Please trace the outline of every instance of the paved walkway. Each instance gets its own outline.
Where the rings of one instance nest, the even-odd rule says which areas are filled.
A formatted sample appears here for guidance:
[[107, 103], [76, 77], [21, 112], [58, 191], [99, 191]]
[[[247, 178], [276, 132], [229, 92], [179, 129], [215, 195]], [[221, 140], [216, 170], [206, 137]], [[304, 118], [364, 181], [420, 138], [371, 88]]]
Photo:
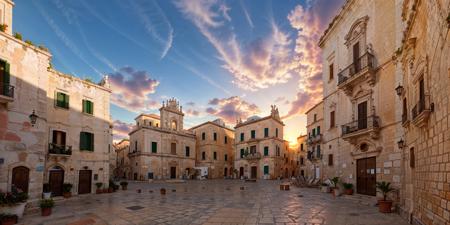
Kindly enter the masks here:
[[[236, 180], [211, 180], [209, 181], [190, 181], [186, 183], [130, 183], [128, 191], [119, 191], [115, 193], [98, 195], [94, 194], [74, 197], [70, 199], [58, 202], [50, 217], [42, 217], [38, 215], [28, 215], [19, 222], [25, 225], [33, 225], [42, 224], [46, 225], [61, 224], [79, 225], [94, 224], [109, 224], [113, 225], [132, 224], [242, 224], [293, 224], [364, 225], [406, 225], [407, 223], [395, 214], [382, 214], [377, 211], [377, 207], [362, 205], [351, 199], [341, 197], [334, 199], [331, 194], [323, 193], [316, 189], [298, 188], [291, 187], [291, 191], [279, 191], [279, 181], [259, 181], [255, 183], [249, 183]], [[168, 190], [166, 196], [160, 196], [159, 187], [164, 187]], [[141, 188], [143, 193], [137, 193], [136, 188]], [[245, 186], [245, 190], [240, 190], [241, 186]]]

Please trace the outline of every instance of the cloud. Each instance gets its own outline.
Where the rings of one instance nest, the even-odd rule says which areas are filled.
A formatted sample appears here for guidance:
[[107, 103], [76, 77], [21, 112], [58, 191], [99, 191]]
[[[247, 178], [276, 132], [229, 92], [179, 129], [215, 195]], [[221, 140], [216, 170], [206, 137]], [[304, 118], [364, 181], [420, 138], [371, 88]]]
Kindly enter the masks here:
[[290, 102], [291, 106], [287, 114], [282, 117], [287, 118], [303, 113], [322, 99], [322, 67], [321, 50], [317, 44], [325, 26], [326, 22], [330, 19], [328, 15], [334, 15], [336, 11], [342, 3], [342, 0], [329, 2], [331, 1], [318, 0], [307, 6], [298, 5], [288, 14], [287, 19], [289, 20], [291, 27], [297, 31], [297, 37], [295, 41], [295, 60], [298, 64], [296, 71], [299, 75], [299, 84], [296, 96], [294, 100]]
[[244, 45], [239, 43], [231, 25], [227, 24], [228, 20], [225, 15], [221, 13], [224, 3], [214, 0], [201, 0], [197, 1], [179, 0], [174, 3], [180, 11], [197, 27], [199, 31], [210, 43], [216, 49], [219, 58], [223, 63], [222, 67], [228, 71], [233, 77], [233, 83], [242, 89], [254, 91], [265, 88], [275, 84], [286, 83], [291, 77], [296, 65], [292, 63], [293, 51], [290, 50], [291, 41], [286, 33], [285, 35], [272, 20], [271, 24], [271, 33], [263, 38], [258, 38]]
[[116, 105], [123, 108], [134, 112], [138, 112], [147, 111], [153, 109], [159, 105], [156, 101], [152, 100], [149, 95], [155, 93], [156, 89], [159, 85], [159, 81], [151, 78], [148, 72], [136, 70], [131, 67], [124, 67], [117, 70], [116, 72], [109, 74], [109, 79], [111, 84], [111, 88], [113, 91], [111, 97], [111, 102]]
[[190, 108], [184, 111], [185, 115], [189, 116], [196, 117], [200, 116], [200, 111], [194, 109], [190, 109]]
[[220, 98], [216, 98], [212, 99], [208, 102], [209, 107], [206, 108], [206, 113], [216, 116], [223, 119], [227, 123], [235, 123], [237, 118], [242, 118], [244, 119], [256, 114], [260, 113], [260, 109], [254, 104], [249, 103], [243, 100], [237, 96], [231, 96], [233, 97], [218, 99]]
[[131, 131], [133, 127], [133, 124], [124, 122], [119, 120], [114, 120], [113, 123], [113, 137], [114, 141], [119, 141], [125, 138], [126, 138], [130, 137], [128, 135]]

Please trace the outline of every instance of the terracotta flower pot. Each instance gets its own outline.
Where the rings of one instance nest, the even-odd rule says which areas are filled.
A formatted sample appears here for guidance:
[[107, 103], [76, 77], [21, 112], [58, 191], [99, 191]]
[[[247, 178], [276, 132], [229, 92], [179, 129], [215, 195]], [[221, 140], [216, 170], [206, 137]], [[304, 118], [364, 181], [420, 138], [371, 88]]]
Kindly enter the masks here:
[[108, 193], [108, 188], [103, 188], [103, 192], [102, 190], [103, 193]]
[[345, 194], [348, 195], [353, 195], [353, 189], [345, 189]]
[[96, 194], [101, 194], [102, 193], [102, 189], [96, 189]]
[[393, 202], [389, 200], [378, 200], [378, 202], [379, 212], [386, 213], [391, 213], [391, 209], [392, 205]]
[[52, 212], [52, 208], [41, 208], [41, 215], [44, 216], [50, 216]]
[[8, 218], [2, 218], [1, 220], [1, 224], [4, 225], [11, 225], [16, 224], [17, 220], [16, 222], [16, 218], [10, 217]]
[[122, 185], [122, 190], [127, 190], [127, 185]]
[[70, 198], [71, 196], [71, 192], [67, 192], [63, 193], [64, 198]]
[[160, 194], [163, 195], [167, 194], [166, 193], [166, 189], [162, 188], [160, 190]]
[[112, 193], [113, 192], [113, 188], [111, 187], [112, 188], [108, 188], [108, 193]]

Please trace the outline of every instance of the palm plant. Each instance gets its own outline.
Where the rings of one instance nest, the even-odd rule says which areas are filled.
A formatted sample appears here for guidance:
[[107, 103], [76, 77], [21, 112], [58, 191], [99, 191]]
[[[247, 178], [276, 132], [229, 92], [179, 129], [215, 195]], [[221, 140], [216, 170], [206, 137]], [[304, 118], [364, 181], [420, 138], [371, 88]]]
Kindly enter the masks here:
[[336, 188], [339, 182], [339, 177], [333, 177], [331, 180], [332, 183], [335, 188]]
[[395, 189], [390, 186], [392, 184], [389, 182], [381, 181], [383, 182], [378, 182], [377, 181], [376, 186], [379, 191], [379, 192], [383, 194], [383, 200], [386, 201], [387, 199], [387, 194], [395, 190]]

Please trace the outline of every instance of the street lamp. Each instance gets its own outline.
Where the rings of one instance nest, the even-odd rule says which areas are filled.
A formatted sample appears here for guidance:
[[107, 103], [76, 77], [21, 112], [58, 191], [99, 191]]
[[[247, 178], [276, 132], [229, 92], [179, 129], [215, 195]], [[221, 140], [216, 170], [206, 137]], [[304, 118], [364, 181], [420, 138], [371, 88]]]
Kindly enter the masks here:
[[34, 111], [33, 109], [32, 114], [29, 115], [29, 117], [32, 127], [33, 125], [33, 128], [36, 123], [38, 117], [35, 113], [35, 109]]
[[404, 147], [404, 141], [405, 140], [401, 139], [397, 142], [398, 146], [399, 149], [403, 149]]
[[398, 96], [401, 96], [403, 94], [404, 88], [404, 87], [399, 84], [395, 89], [397, 93]]

